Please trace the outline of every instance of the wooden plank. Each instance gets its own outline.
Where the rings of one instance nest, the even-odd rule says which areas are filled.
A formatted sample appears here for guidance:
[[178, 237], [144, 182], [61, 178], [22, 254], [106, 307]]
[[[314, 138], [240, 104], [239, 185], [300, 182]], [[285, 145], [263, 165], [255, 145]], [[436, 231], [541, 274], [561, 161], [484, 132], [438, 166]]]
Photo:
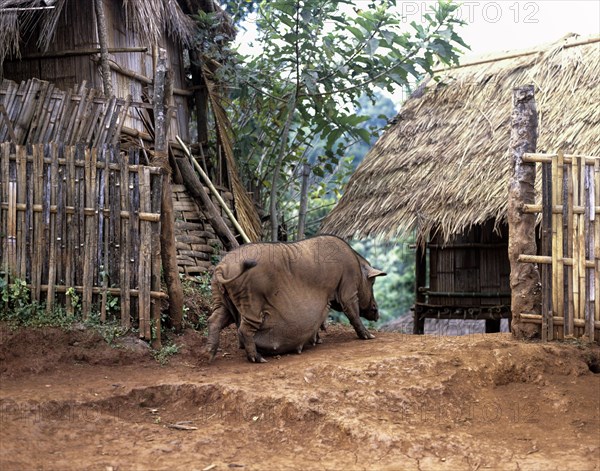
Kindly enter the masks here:
[[[130, 246], [129, 242], [130, 230], [130, 222], [129, 218], [120, 218], [119, 222], [121, 227], [120, 233], [121, 235], [119, 243], [120, 249], [120, 272], [121, 304], [121, 326], [127, 329], [131, 327], [130, 308]], [[120, 182], [120, 206], [121, 210], [129, 210], [129, 154], [126, 152], [120, 156], [120, 170], [119, 174]]]
[[[46, 301], [46, 314], [50, 315], [54, 308], [56, 273], [56, 215], [48, 211], [49, 241], [47, 286], [48, 286]], [[48, 209], [52, 204], [56, 204], [58, 177], [57, 145], [54, 143], [45, 147], [50, 154], [52, 161], [50, 168], [50, 191], [46, 196], [48, 203]]]
[[[138, 287], [140, 294], [138, 301], [139, 331], [140, 337], [149, 340], [152, 338], [150, 317], [151, 309], [150, 300], [151, 270], [151, 244], [152, 242], [151, 223], [147, 221], [140, 221], [140, 244], [138, 274]], [[150, 182], [150, 174], [147, 170], [142, 168], [139, 173], [140, 197], [140, 210], [149, 212], [151, 207]]]

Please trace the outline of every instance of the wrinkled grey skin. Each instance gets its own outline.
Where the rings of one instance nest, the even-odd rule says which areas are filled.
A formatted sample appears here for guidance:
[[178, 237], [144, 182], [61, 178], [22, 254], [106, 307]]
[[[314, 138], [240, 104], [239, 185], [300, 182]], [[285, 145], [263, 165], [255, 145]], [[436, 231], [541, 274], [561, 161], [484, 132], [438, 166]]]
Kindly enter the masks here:
[[252, 362], [265, 362], [259, 352], [277, 354], [293, 351], [300, 353], [306, 344], [321, 343], [317, 332], [326, 320], [330, 307], [345, 313], [360, 339], [371, 339], [375, 337], [364, 327], [360, 317], [375, 321], [380, 317], [373, 294], [374, 277], [386, 275], [375, 269], [343, 240], [333, 236], [318, 236], [313, 238], [293, 243], [262, 243], [245, 245], [227, 254], [215, 269], [212, 281], [213, 311], [208, 321], [209, 326], [207, 350], [209, 361], [213, 361], [218, 348], [220, 331], [234, 321], [238, 327], [238, 336], [241, 347], [245, 348], [248, 360]]

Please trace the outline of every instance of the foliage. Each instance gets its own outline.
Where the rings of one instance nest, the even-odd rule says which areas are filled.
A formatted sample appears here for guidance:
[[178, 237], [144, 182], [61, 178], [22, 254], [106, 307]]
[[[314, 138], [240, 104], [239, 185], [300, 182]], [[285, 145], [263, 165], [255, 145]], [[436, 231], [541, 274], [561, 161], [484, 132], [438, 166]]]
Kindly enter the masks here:
[[200, 331], [205, 331], [207, 327], [207, 320], [211, 312], [212, 308], [211, 277], [210, 273], [206, 272], [193, 278], [187, 278], [182, 281], [182, 286], [184, 294], [186, 311], [184, 313], [184, 325]]
[[[303, 163], [309, 162], [314, 176], [321, 178], [342, 180], [347, 167], [343, 164], [347, 147], [357, 141], [370, 142], [377, 129], [369, 129], [362, 126], [369, 117], [356, 112], [362, 96], [373, 99], [375, 86], [393, 91], [396, 86], [406, 87], [410, 82], [432, 72], [437, 61], [450, 65], [458, 60], [457, 46], [467, 47], [453, 29], [462, 22], [456, 16], [457, 5], [440, 0], [431, 12], [423, 15], [423, 25], [415, 22], [405, 25], [393, 0], [367, 3], [362, 10], [349, 0], [334, 2], [323, 0], [274, 0], [260, 2], [257, 15], [258, 40], [262, 54], [252, 57], [239, 57], [227, 62], [219, 71], [222, 80], [234, 86], [230, 111], [236, 132], [236, 152], [247, 178], [261, 190], [262, 206], [270, 205], [273, 238], [276, 232], [277, 214], [281, 206], [280, 199], [292, 188], [300, 188], [300, 172]], [[318, 142], [322, 148], [318, 153], [312, 152]]]
[[415, 277], [414, 266], [414, 252], [408, 242], [388, 242], [368, 240], [353, 243], [353, 248], [363, 255], [373, 266], [386, 272], [387, 276], [378, 278], [374, 285], [374, 294], [380, 310], [379, 325], [406, 313], [414, 302]]
[[163, 366], [167, 364], [172, 356], [178, 353], [180, 348], [177, 344], [173, 343], [172, 344], [163, 346], [160, 350], [153, 351], [153, 355], [156, 360]]

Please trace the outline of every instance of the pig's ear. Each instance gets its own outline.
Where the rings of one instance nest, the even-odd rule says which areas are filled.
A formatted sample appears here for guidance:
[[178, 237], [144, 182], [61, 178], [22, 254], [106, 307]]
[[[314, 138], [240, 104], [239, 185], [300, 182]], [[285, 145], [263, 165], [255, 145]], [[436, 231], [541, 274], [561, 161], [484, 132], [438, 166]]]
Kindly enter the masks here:
[[388, 274], [380, 270], [376, 269], [372, 267], [368, 267], [367, 277], [368, 279], [380, 276], [385, 276]]

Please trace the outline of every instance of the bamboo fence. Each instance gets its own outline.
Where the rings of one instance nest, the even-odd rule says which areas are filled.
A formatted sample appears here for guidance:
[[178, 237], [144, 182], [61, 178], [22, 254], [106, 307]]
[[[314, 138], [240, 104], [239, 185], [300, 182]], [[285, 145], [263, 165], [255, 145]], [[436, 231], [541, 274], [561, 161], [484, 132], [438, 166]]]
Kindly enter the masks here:
[[524, 212], [542, 214], [542, 254], [537, 256], [529, 255], [519, 255], [520, 262], [541, 264], [542, 269], [542, 313], [521, 313], [521, 322], [530, 322], [542, 325], [542, 338], [548, 340], [572, 337], [584, 337], [591, 341], [600, 340], [600, 221], [598, 217], [600, 210], [600, 157], [558, 154], [525, 154], [522, 161], [542, 164], [542, 205], [524, 205]]
[[[159, 327], [159, 319], [151, 319], [151, 305], [166, 297], [155, 281], [161, 277], [151, 259], [160, 255], [160, 199], [163, 177], [159, 168], [139, 165], [139, 150], [132, 149], [127, 153], [120, 152], [118, 147], [105, 145], [99, 148], [50, 144], [22, 146], [3, 142], [0, 146], [0, 268], [10, 280], [26, 280], [31, 291], [32, 300], [44, 303], [48, 314], [59, 304], [71, 313], [78, 306], [85, 317], [96, 309], [103, 321], [111, 315], [110, 298], [119, 297], [121, 326], [129, 328], [133, 319], [139, 322], [140, 337], [148, 339], [152, 337], [151, 323]], [[75, 299], [80, 299], [80, 305], [74, 307]]]

